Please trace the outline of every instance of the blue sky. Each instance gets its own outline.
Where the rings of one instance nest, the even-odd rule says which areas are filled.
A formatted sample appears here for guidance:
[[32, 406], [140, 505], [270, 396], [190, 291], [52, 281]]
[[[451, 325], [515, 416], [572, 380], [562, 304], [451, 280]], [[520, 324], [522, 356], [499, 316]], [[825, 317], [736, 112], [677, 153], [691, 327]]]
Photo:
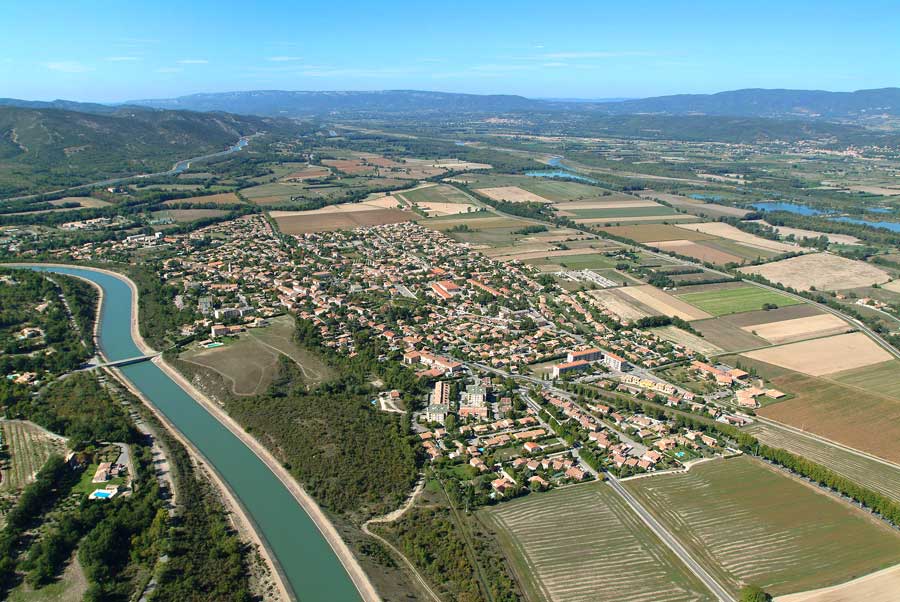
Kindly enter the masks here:
[[103, 0], [28, 1], [6, 0], [0, 4], [0, 97], [113, 101], [207, 92], [260, 89], [333, 90], [421, 89], [479, 93], [507, 93], [538, 97], [638, 97], [677, 93], [706, 93], [746, 87], [776, 87], [848, 90], [900, 85], [900, 18], [896, 1], [819, 2], [779, 1], [590, 1], [554, 2], [508, 1], [366, 2], [320, 0], [316, 2], [206, 0], [130, 2]]

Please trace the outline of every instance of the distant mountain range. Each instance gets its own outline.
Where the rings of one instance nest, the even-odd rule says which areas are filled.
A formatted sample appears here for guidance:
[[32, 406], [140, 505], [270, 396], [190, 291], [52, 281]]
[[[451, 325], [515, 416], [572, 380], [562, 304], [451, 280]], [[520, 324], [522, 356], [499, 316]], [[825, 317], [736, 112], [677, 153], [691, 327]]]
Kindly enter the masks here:
[[617, 114], [654, 113], [663, 114], [694, 114], [780, 118], [835, 119], [865, 119], [881, 115], [900, 116], [900, 88], [884, 88], [851, 92], [836, 92], [809, 90], [767, 89], [747, 89], [703, 95], [699, 94], [687, 94], [593, 104], [597, 110]]
[[594, 111], [618, 115], [627, 114], [702, 115], [803, 119], [844, 120], [864, 120], [883, 115], [900, 117], [900, 87], [850, 92], [836, 92], [805, 90], [746, 89], [705, 95], [678, 95], [639, 99], [598, 101], [571, 99], [533, 99], [512, 95], [481, 95], [401, 90], [370, 92], [312, 92], [258, 91], [197, 94], [170, 99], [138, 100], [128, 103], [156, 108], [227, 112], [271, 116], [303, 116], [312, 114], [362, 112], [403, 113], [425, 112], [476, 113], [536, 111]]
[[900, 87], [848, 92], [775, 89], [747, 89], [708, 94], [688, 94], [636, 99], [534, 99], [513, 95], [482, 95], [409, 90], [361, 91], [290, 91], [268, 90], [195, 94], [173, 98], [135, 100], [118, 106], [60, 100], [46, 102], [0, 99], [0, 105], [34, 108], [58, 108], [98, 114], [111, 113], [124, 106], [139, 106], [157, 109], [209, 112], [213, 111], [271, 117], [302, 117], [314, 115], [376, 113], [390, 114], [443, 113], [449, 114], [587, 111], [613, 115], [640, 114], [671, 115], [699, 115], [866, 122], [877, 119], [900, 117]]

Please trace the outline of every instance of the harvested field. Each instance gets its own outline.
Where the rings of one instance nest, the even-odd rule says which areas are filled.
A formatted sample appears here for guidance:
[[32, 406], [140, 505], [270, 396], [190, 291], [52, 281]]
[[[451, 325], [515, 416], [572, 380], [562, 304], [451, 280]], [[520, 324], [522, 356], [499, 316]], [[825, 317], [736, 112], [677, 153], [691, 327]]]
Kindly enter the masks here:
[[643, 243], [650, 243], [654, 241], [663, 241], [684, 240], [695, 241], [716, 238], [713, 236], [702, 233], [689, 231], [672, 225], [660, 224], [645, 225], [602, 227], [601, 230], [610, 234]]
[[455, 215], [472, 212], [479, 210], [476, 206], [469, 204], [446, 202], [420, 202], [416, 205], [430, 216], [438, 216]]
[[890, 278], [886, 272], [865, 262], [852, 260], [826, 253], [816, 253], [791, 258], [763, 265], [740, 268], [741, 272], [759, 274], [771, 281], [800, 290], [809, 290], [812, 286], [819, 290], [838, 290], [854, 288], [887, 282]]
[[409, 221], [415, 218], [415, 214], [395, 209], [382, 209], [367, 206], [366, 210], [321, 212], [316, 211], [304, 212], [271, 212], [279, 228], [284, 234], [299, 234], [324, 231], [348, 229]]
[[779, 307], [800, 304], [804, 302], [770, 290], [751, 285], [725, 288], [715, 290], [709, 290], [698, 292], [681, 292], [677, 294], [678, 298], [714, 316], [720, 316], [730, 314], [763, 309], [764, 305], [771, 304]]
[[807, 303], [780, 307], [778, 309], [753, 311], [730, 315], [724, 319], [733, 324], [740, 327], [776, 322], [820, 315], [824, 313], [814, 305]]
[[660, 542], [605, 483], [593, 483], [526, 497], [502, 504], [480, 514], [494, 529], [530, 600], [561, 602], [666, 602], [715, 600], [712, 596], [664, 544]]
[[2, 464], [0, 484], [0, 495], [15, 492], [34, 480], [34, 477], [52, 453], [66, 455], [66, 440], [62, 437], [52, 433], [29, 421], [15, 420], [0, 420], [0, 433], [2, 433], [2, 440], [9, 453], [9, 459]]
[[751, 332], [774, 344], [782, 344], [817, 337], [833, 335], [847, 332], [854, 329], [848, 323], [829, 313], [825, 313], [817, 315], [742, 327], [746, 331]]
[[646, 306], [638, 303], [633, 299], [618, 291], [623, 289], [600, 289], [589, 291], [586, 293], [593, 298], [599, 306], [626, 320], [632, 321], [652, 315], [659, 315], [659, 313]]
[[396, 208], [401, 206], [401, 204], [397, 197], [388, 195], [364, 201], [361, 204], [363, 205], [387, 209]]
[[202, 204], [228, 205], [241, 204], [242, 202], [235, 193], [224, 193], [209, 195], [180, 199], [175, 199], [164, 202], [164, 206], [178, 205], [183, 203]]
[[326, 165], [346, 174], [355, 175], [374, 173], [375, 167], [373, 166], [365, 165], [362, 160], [358, 159], [354, 160], [334, 159], [336, 160], [328, 159], [322, 161], [322, 165]]
[[829, 375], [829, 378], [848, 386], [853, 386], [900, 400], [900, 360], [892, 359], [885, 362], [855, 369], [850, 369]]
[[664, 201], [675, 207], [682, 209], [696, 215], [706, 215], [712, 218], [724, 217], [735, 217], [742, 218], [750, 212], [746, 210], [734, 207], [713, 203], [707, 203], [704, 201], [674, 194], [660, 192], [650, 190], [639, 193], [642, 198], [656, 199]]
[[663, 524], [667, 526], [709, 571], [735, 593], [745, 582], [757, 583], [773, 594], [783, 594], [839, 584], [853, 578], [900, 562], [900, 534], [867, 513], [756, 459], [741, 457], [697, 464], [688, 472], [631, 480], [624, 484]]
[[751, 247], [775, 251], [780, 253], [785, 252], [792, 252], [800, 249], [795, 245], [789, 244], [760, 237], [741, 230], [724, 222], [702, 222], [698, 223], [685, 225], [679, 225], [678, 227], [731, 240]]
[[666, 326], [664, 327], [653, 328], [649, 331], [660, 337], [673, 343], [681, 345], [707, 356], [719, 355], [725, 351], [704, 338], [683, 330], [674, 326]]
[[758, 422], [743, 429], [767, 445], [783, 449], [802, 456], [827, 467], [833, 471], [853, 481], [900, 503], [900, 468], [855, 453], [785, 428], [779, 425], [765, 424]]
[[769, 343], [763, 339], [741, 329], [732, 324], [729, 318], [717, 318], [709, 320], [694, 321], [690, 326], [702, 333], [706, 341], [727, 351], [736, 351], [766, 347]]
[[473, 200], [467, 195], [458, 189], [454, 187], [446, 185], [425, 185], [415, 188], [398, 192], [406, 201], [413, 203], [459, 203], [471, 205]]
[[598, 253], [586, 253], [581, 249], [571, 249], [563, 251], [552, 251], [541, 254], [529, 253], [529, 258], [524, 262], [534, 264], [547, 263], [546, 259], [550, 259], [554, 262], [569, 270], [599, 269], [610, 268], [615, 265], [615, 260]]
[[820, 376], [888, 361], [894, 358], [863, 333], [857, 332], [801, 342], [748, 352], [744, 356], [812, 376]]
[[880, 286], [883, 288], [892, 292], [900, 293], [900, 280], [893, 280]]
[[[655, 223], [682, 222], [696, 221], [698, 219], [694, 216], [679, 214], [661, 214], [656, 210], [646, 215], [630, 215], [611, 217], [589, 218], [581, 218], [573, 220], [577, 223], [585, 225], [594, 225], [601, 224], [605, 227], [614, 227], [613, 224], [618, 225], [645, 222]], [[628, 213], [634, 213], [637, 211], [628, 211]], [[627, 211], [625, 210], [610, 210], [613, 211]]]
[[550, 203], [551, 201], [538, 195], [518, 187], [512, 186], [499, 187], [478, 189], [477, 192], [494, 200], [513, 202], [527, 202]]
[[647, 242], [649, 246], [657, 248], [664, 251], [669, 251], [681, 255], [693, 258], [702, 262], [706, 262], [718, 265], [725, 265], [731, 263], [741, 263], [745, 260], [742, 257], [719, 250], [694, 241], [684, 240], [671, 240], [669, 241]]
[[774, 602], [894, 602], [900, 598], [900, 564], [833, 587], [777, 597]]
[[711, 317], [709, 314], [651, 285], [631, 287], [625, 287], [619, 290], [627, 296], [654, 309], [664, 315], [678, 317], [687, 320], [699, 320]]

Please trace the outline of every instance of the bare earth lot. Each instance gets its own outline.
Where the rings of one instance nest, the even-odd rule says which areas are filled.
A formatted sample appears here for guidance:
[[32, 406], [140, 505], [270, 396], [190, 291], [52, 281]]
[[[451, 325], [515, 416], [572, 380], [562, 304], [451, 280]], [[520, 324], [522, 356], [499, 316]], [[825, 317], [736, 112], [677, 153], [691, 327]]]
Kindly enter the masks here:
[[595, 299], [598, 304], [623, 319], [633, 321], [651, 315], [659, 315], [659, 313], [640, 303], [636, 302], [636, 300], [624, 294], [623, 289], [600, 289], [589, 291], [588, 294]]
[[506, 186], [502, 187], [483, 188], [476, 191], [494, 200], [514, 202], [527, 202], [550, 203], [551, 201], [538, 195], [518, 187], [512, 186]]
[[863, 333], [856, 332], [824, 338], [793, 343], [776, 347], [748, 352], [747, 357], [813, 376], [820, 376], [888, 361], [893, 357]]
[[838, 584], [900, 562], [900, 534], [867, 513], [756, 459], [741, 457], [698, 464], [686, 473], [656, 476], [628, 481], [625, 486], [695, 554], [699, 561], [734, 592], [744, 583], [758, 583], [773, 594], [783, 594]]
[[767, 264], [742, 268], [740, 270], [746, 273], [760, 274], [767, 279], [798, 290], [809, 290], [812, 286], [819, 290], [840, 290], [887, 282], [890, 278], [886, 272], [872, 265], [826, 253], [816, 253], [791, 258]]

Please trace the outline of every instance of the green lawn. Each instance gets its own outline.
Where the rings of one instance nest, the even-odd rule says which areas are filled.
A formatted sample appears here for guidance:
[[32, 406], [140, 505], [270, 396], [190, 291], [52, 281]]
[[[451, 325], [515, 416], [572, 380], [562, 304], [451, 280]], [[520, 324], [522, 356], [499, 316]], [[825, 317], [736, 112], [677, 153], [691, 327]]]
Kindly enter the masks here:
[[686, 302], [715, 316], [719, 316], [763, 309], [764, 304], [771, 304], [781, 307], [799, 304], [803, 302], [778, 293], [754, 286], [746, 286], [744, 287], [680, 294], [676, 296]]
[[541, 264], [552, 263], [560, 265], [569, 270], [598, 269], [611, 268], [615, 266], [616, 260], [610, 258], [604, 255], [595, 253], [593, 254], [583, 254], [569, 255], [546, 258], [541, 258], [526, 260], [525, 263], [534, 264]]

